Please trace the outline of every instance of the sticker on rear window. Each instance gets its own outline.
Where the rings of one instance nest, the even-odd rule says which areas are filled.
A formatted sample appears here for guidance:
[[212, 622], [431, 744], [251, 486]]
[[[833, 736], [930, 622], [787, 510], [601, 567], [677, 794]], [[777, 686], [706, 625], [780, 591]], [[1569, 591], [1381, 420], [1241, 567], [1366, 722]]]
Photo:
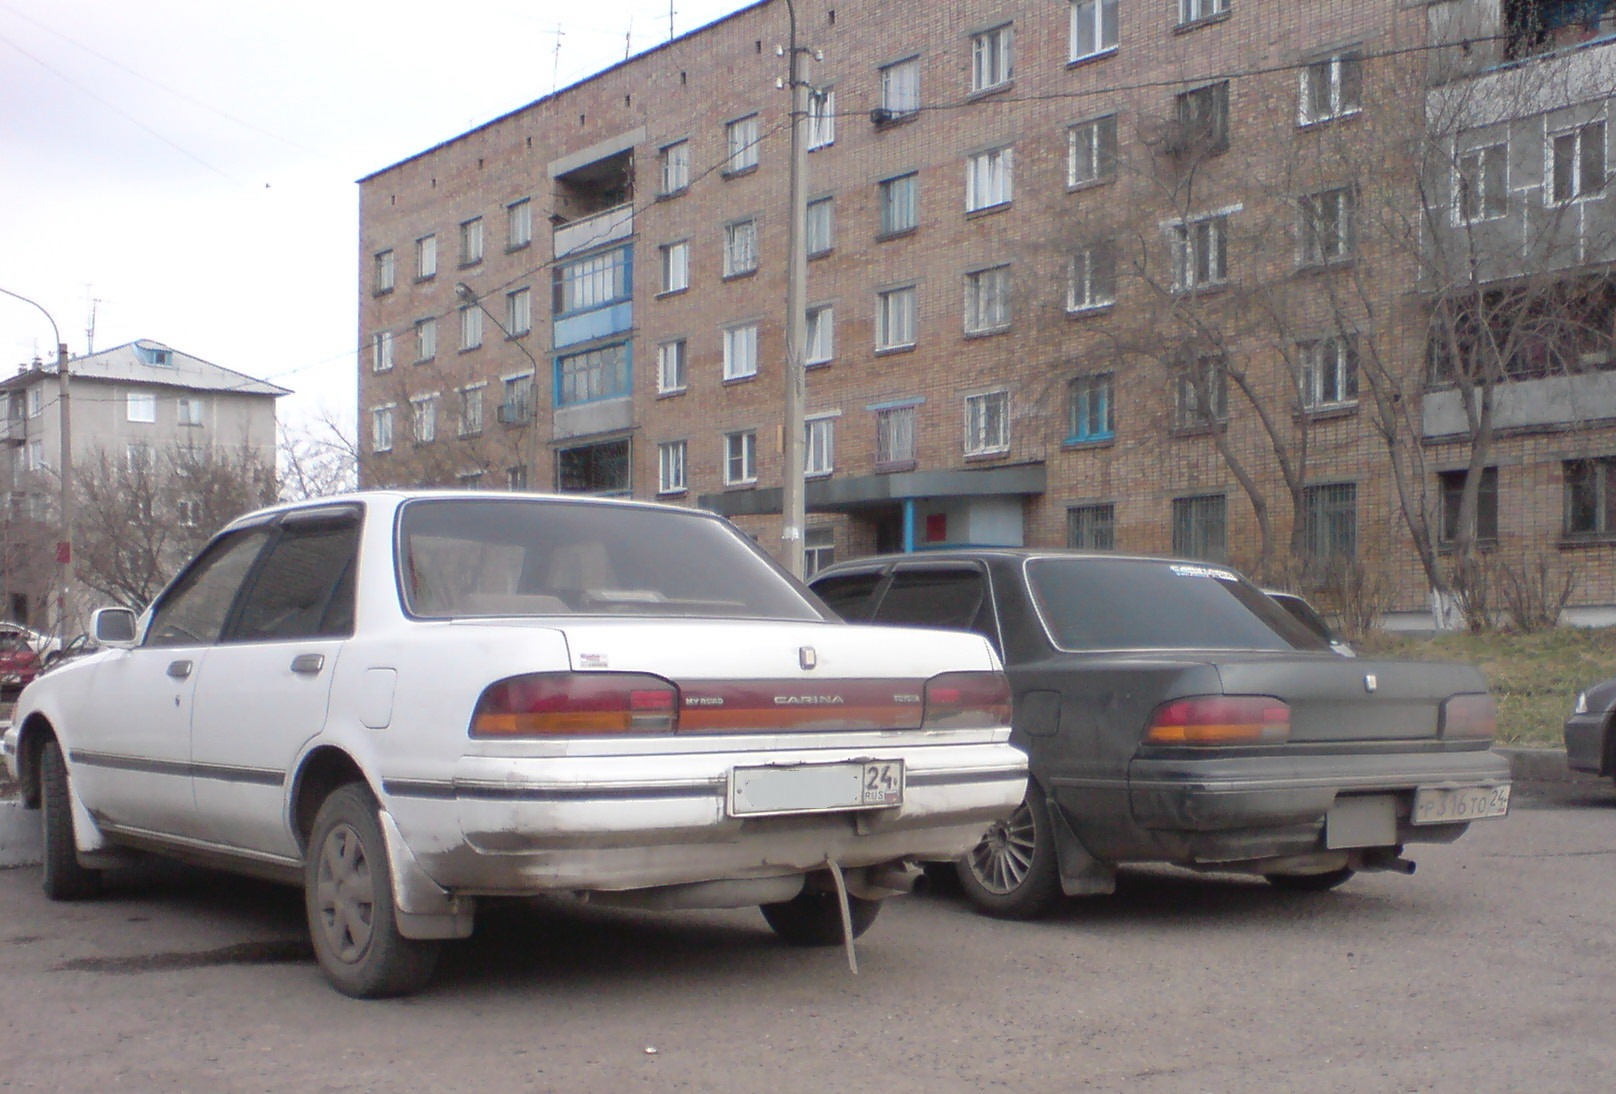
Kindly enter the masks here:
[[578, 659], [580, 669], [606, 669], [608, 665], [607, 655], [599, 653], [580, 653]]
[[1175, 575], [1187, 577], [1208, 577], [1223, 581], [1235, 582], [1239, 580], [1237, 575], [1231, 571], [1213, 567], [1197, 565], [1174, 564], [1169, 567]]

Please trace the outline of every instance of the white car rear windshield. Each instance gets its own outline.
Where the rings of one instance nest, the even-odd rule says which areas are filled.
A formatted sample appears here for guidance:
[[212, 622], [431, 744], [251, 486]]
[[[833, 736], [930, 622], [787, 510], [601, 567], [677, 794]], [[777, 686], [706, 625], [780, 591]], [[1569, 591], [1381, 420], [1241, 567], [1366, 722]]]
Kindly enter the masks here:
[[729, 525], [709, 517], [674, 510], [550, 500], [488, 498], [410, 501], [403, 509], [399, 527], [399, 578], [407, 610], [418, 617], [443, 618], [592, 614], [762, 618], [817, 621], [825, 618], [763, 554]]
[[1034, 558], [1027, 563], [1028, 582], [1039, 612], [1056, 646], [1064, 650], [1228, 649], [1233, 650], [1326, 650], [1328, 644], [1302, 626], [1263, 593], [1233, 571], [1219, 565], [1155, 560]]

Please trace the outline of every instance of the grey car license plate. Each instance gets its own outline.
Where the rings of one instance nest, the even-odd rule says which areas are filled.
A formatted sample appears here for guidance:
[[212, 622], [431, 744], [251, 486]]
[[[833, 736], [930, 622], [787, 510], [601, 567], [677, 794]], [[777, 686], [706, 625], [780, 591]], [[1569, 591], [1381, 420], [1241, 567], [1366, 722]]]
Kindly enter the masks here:
[[738, 816], [889, 807], [903, 804], [905, 766], [901, 760], [876, 760], [838, 763], [733, 768], [729, 788], [729, 813]]
[[1507, 785], [1488, 787], [1434, 788], [1419, 788], [1416, 792], [1411, 822], [1416, 825], [1460, 822], [1505, 815], [1508, 811], [1511, 787]]

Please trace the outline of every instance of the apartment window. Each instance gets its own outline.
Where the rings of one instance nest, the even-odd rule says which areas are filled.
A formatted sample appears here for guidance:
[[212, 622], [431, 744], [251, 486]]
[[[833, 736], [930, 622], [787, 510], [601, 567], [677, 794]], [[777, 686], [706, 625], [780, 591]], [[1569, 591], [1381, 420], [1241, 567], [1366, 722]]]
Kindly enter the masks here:
[[1070, 60], [1074, 62], [1117, 49], [1118, 38], [1117, 0], [1075, 0], [1071, 5], [1070, 40]]
[[1068, 428], [1066, 442], [1070, 444], [1112, 440], [1115, 435], [1114, 408], [1114, 374], [1107, 372], [1076, 377], [1069, 382], [1067, 394], [1068, 412]]
[[478, 217], [460, 223], [460, 262], [463, 267], [482, 262], [484, 255], [484, 234], [482, 218]]
[[559, 450], [556, 455], [557, 492], [625, 496], [631, 492], [631, 455], [629, 439], [593, 443]]
[[658, 444], [658, 460], [659, 466], [658, 489], [659, 494], [683, 493], [687, 488], [686, 477], [687, 442], [682, 440]]
[[1301, 197], [1300, 201], [1301, 233], [1301, 259], [1304, 265], [1316, 265], [1339, 261], [1351, 257], [1354, 248], [1355, 230], [1355, 202], [1350, 188], [1337, 188]]
[[725, 434], [724, 441], [725, 452], [724, 475], [725, 485], [738, 485], [754, 483], [757, 477], [756, 464], [756, 434], [753, 429]]
[[658, 346], [658, 364], [657, 381], [659, 393], [683, 391], [687, 383], [687, 344], [685, 340], [680, 339], [663, 343]]
[[757, 323], [748, 323], [726, 328], [723, 332], [723, 379], [727, 381], [747, 378], [757, 375], [758, 329]]
[[506, 476], [507, 488], [513, 491], [527, 490], [528, 483], [527, 468], [522, 465], [507, 468]]
[[756, 115], [752, 115], [726, 124], [726, 150], [725, 173], [734, 174], [755, 168], [759, 161], [758, 147], [760, 139], [759, 119]]
[[809, 579], [835, 562], [835, 548], [834, 529], [826, 525], [806, 528], [804, 544], [804, 578]]
[[178, 426], [185, 427], [200, 427], [203, 423], [203, 402], [200, 398], [192, 397], [181, 397], [177, 400], [176, 413], [176, 421]]
[[1456, 157], [1455, 206], [1457, 217], [1461, 223], [1504, 216], [1507, 211], [1507, 145], [1499, 143], [1460, 152]]
[[661, 293], [681, 292], [689, 287], [689, 245], [687, 241], [681, 241], [660, 247], [661, 269]]
[[379, 294], [393, 291], [395, 287], [396, 266], [395, 259], [395, 253], [391, 248], [377, 253], [374, 257], [374, 291]]
[[529, 420], [533, 409], [534, 380], [531, 372], [504, 378], [502, 382], [502, 401], [496, 411], [496, 419], [502, 424], [520, 424]]
[[805, 362], [808, 366], [829, 363], [834, 358], [834, 314], [832, 305], [822, 305], [808, 308], [806, 314], [806, 337]]
[[1106, 307], [1115, 303], [1116, 291], [1115, 247], [1110, 241], [1092, 243], [1076, 252], [1070, 258], [1066, 308], [1070, 313]]
[[1181, 429], [1198, 429], [1226, 419], [1228, 415], [1227, 390], [1227, 370], [1222, 358], [1216, 355], [1206, 355], [1181, 368], [1175, 380], [1175, 427]]
[[624, 343], [562, 356], [556, 359], [556, 382], [555, 405], [559, 407], [630, 395], [630, 348]]
[[659, 155], [661, 195], [671, 195], [684, 191], [690, 184], [690, 150], [688, 141], [679, 141], [660, 148]]
[[1179, 224], [1171, 228], [1174, 256], [1175, 288], [1182, 291], [1223, 283], [1227, 278], [1227, 215], [1218, 214]]
[[1565, 497], [1565, 533], [1569, 536], [1616, 536], [1616, 458], [1604, 458], [1567, 461], [1564, 465]]
[[1302, 373], [1301, 377], [1303, 407], [1308, 410], [1319, 410], [1354, 402], [1357, 397], [1358, 374], [1356, 345], [1354, 339], [1332, 336], [1298, 344], [1298, 352]]
[[876, 351], [914, 346], [916, 339], [916, 291], [913, 285], [884, 291], [877, 294], [876, 324]]
[[1070, 507], [1067, 512], [1067, 546], [1086, 550], [1109, 551], [1115, 548], [1114, 532], [1115, 516], [1113, 504], [1106, 503]]
[[730, 277], [754, 272], [758, 267], [757, 234], [756, 221], [750, 219], [730, 224], [725, 227], [725, 243], [723, 276]]
[[1006, 329], [1011, 323], [1011, 268], [1007, 265], [966, 274], [965, 281], [964, 323], [966, 333], [984, 333]]
[[1007, 451], [1009, 447], [1009, 393], [1003, 390], [967, 396], [965, 400], [965, 430], [964, 451], [967, 456], [992, 454]]
[[1302, 69], [1300, 76], [1300, 124], [1310, 124], [1358, 112], [1361, 108], [1362, 86], [1362, 53], [1355, 48], [1314, 61]]
[[968, 212], [994, 207], [1008, 203], [1012, 198], [1012, 149], [1006, 148], [979, 153], [968, 158], [966, 198]]
[[176, 512], [178, 523], [184, 527], [195, 527], [199, 524], [202, 517], [202, 506], [199, 500], [186, 498], [176, 499]]
[[484, 323], [484, 315], [479, 305], [469, 305], [460, 308], [460, 344], [462, 350], [470, 350], [478, 348], [483, 344]]
[[1222, 562], [1226, 557], [1226, 496], [1218, 494], [1174, 498], [1173, 505], [1172, 553], [1176, 556]]
[[527, 199], [521, 199], [506, 206], [507, 224], [507, 247], [512, 250], [524, 247], [530, 244], [532, 239], [532, 225], [531, 202]]
[[136, 344], [137, 355], [142, 362], [148, 365], [163, 367], [173, 367], [172, 351], [165, 347]]
[[[152, 450], [150, 446], [142, 442], [131, 442], [126, 445], [126, 470], [133, 473], [149, 471], [153, 468]], [[142, 499], [143, 506], [149, 506], [149, 499]]]
[[480, 384], [460, 390], [459, 435], [464, 436], [474, 436], [482, 433], [484, 426], [484, 387]]
[[435, 318], [426, 318], [415, 322], [416, 354], [415, 359], [418, 363], [428, 361], [435, 357], [437, 341], [437, 322]]
[[126, 396], [126, 420], [135, 423], [155, 423], [157, 399], [155, 393], [129, 392]]
[[1008, 83], [1013, 77], [1013, 27], [1008, 24], [974, 35], [972, 39], [972, 76], [971, 91], [976, 92], [988, 90]]
[[909, 173], [882, 181], [879, 185], [880, 191], [880, 231], [882, 236], [889, 236], [913, 230], [918, 226], [918, 173]]
[[1179, 24], [1185, 25], [1222, 15], [1228, 11], [1229, 0], [1179, 0]]
[[835, 416], [820, 416], [805, 420], [804, 475], [823, 476], [831, 474], [834, 469]]
[[558, 265], [552, 272], [552, 310], [554, 315], [564, 315], [589, 310], [629, 299], [631, 292], [631, 248], [619, 247]]
[[394, 367], [394, 340], [392, 331], [380, 331], [373, 334], [373, 371], [378, 373], [388, 371]]
[[1175, 98], [1175, 114], [1178, 126], [1171, 150], [1179, 152], [1202, 151], [1210, 154], [1225, 151], [1229, 146], [1228, 103], [1229, 84], [1226, 80], [1178, 94]]
[[527, 287], [506, 293], [507, 311], [507, 329], [510, 336], [515, 337], [528, 333], [532, 328], [531, 292]]
[[412, 397], [411, 403], [413, 435], [416, 443], [422, 445], [429, 444], [436, 440], [437, 396]]
[[391, 451], [393, 444], [393, 406], [385, 406], [372, 410], [372, 447], [374, 452], [384, 452]]
[[[1475, 517], [1472, 527], [1472, 540], [1479, 543], [1495, 543], [1498, 538], [1498, 476], [1496, 467], [1482, 468], [1482, 476], [1478, 486]], [[1439, 532], [1439, 546], [1451, 547], [1457, 538], [1460, 525], [1460, 510], [1466, 473], [1463, 469], [1438, 473], [1441, 492], [1441, 524]]]
[[916, 405], [899, 406], [877, 410], [876, 464], [878, 469], [912, 466], [916, 459], [915, 433], [916, 417]]
[[24, 470], [28, 472], [39, 472], [45, 469], [46, 465], [43, 453], [43, 440], [32, 440], [27, 443], [25, 450]]
[[880, 68], [881, 97], [880, 108], [890, 121], [915, 115], [920, 110], [920, 64], [917, 56]]
[[479, 471], [463, 473], [457, 476], [457, 482], [461, 488], [471, 490], [478, 490], [483, 488], [484, 472]]
[[44, 400], [44, 390], [42, 385], [37, 385], [30, 388], [27, 393], [27, 417], [32, 418], [40, 416], [43, 410]]
[[1356, 558], [1356, 486], [1353, 482], [1304, 487], [1302, 499], [1305, 549], [1308, 557], [1314, 561]]
[[806, 207], [805, 236], [806, 255], [813, 257], [827, 253], [834, 247], [833, 198], [825, 197], [808, 202]]
[[1552, 136], [1552, 197], [1555, 202], [1566, 202], [1601, 193], [1604, 189], [1606, 168], [1605, 123], [1600, 121]]
[[835, 139], [835, 90], [828, 89], [810, 89], [808, 96], [807, 129], [807, 150], [811, 152], [833, 144]]
[[416, 253], [417, 279], [428, 279], [434, 277], [437, 271], [437, 241], [434, 233], [420, 238], [416, 240]]
[[1118, 140], [1116, 115], [1110, 115], [1071, 126], [1068, 131], [1068, 187], [1076, 187], [1109, 180], [1115, 177]]

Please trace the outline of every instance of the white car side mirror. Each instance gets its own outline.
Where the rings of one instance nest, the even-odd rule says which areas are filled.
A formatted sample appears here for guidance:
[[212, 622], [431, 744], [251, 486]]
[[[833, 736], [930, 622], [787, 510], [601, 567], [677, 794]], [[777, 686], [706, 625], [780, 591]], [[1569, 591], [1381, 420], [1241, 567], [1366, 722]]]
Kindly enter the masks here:
[[92, 613], [91, 632], [98, 643], [107, 647], [128, 649], [136, 646], [136, 614], [127, 608], [102, 608]]

